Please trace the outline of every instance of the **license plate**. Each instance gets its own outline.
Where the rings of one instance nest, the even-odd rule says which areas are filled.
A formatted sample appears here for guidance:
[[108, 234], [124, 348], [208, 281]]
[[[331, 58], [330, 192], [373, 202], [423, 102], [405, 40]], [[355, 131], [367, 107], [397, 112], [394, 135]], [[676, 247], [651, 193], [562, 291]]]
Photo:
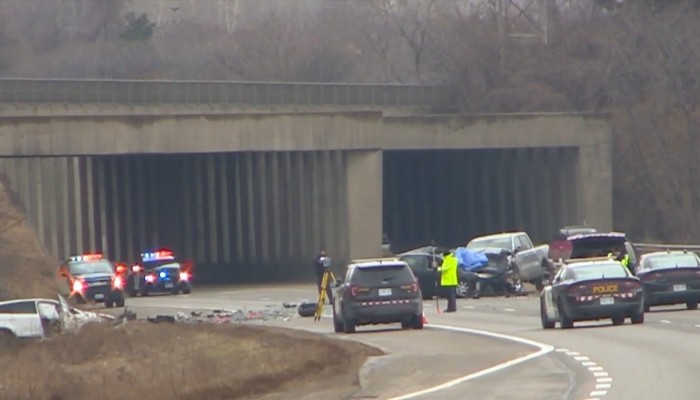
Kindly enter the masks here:
[[673, 286], [673, 291], [686, 291], [687, 289], [685, 284], [678, 284]]
[[607, 305], [614, 304], [614, 298], [612, 297], [601, 297], [600, 302], [601, 305]]
[[95, 296], [94, 296], [96, 300], [99, 300], [104, 299], [104, 294], [98, 293], [99, 294], [95, 294]]
[[171, 288], [173, 287], [173, 283], [165, 283], [165, 288]]
[[389, 296], [393, 293], [392, 292], [391, 288], [382, 288], [384, 289], [379, 289], [379, 293], [378, 291], [379, 296]]

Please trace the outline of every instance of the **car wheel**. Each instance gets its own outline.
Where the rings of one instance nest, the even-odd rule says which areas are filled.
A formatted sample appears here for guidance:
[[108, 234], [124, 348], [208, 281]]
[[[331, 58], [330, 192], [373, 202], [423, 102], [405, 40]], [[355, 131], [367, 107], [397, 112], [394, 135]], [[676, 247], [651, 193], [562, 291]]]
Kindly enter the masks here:
[[698, 307], [698, 301], [688, 301], [686, 304], [687, 309], [690, 310], [696, 310]]
[[5, 345], [14, 343], [16, 337], [13, 332], [7, 329], [0, 329], [0, 345]]
[[555, 322], [550, 321], [547, 315], [547, 312], [545, 302], [543, 298], [541, 296], [540, 300], [540, 304], [541, 324], [543, 329], [553, 329], [555, 326]]
[[123, 294], [119, 296], [118, 296], [115, 302], [116, 307], [120, 307], [120, 308], [125, 306], [125, 300]]
[[469, 285], [467, 282], [460, 280], [456, 289], [456, 294], [458, 298], [465, 298], [469, 297], [470, 293], [469, 292]]
[[413, 318], [415, 318], [414, 323], [412, 328], [415, 329], [423, 329], [424, 325], [424, 322], [423, 315], [417, 315]]
[[340, 320], [336, 314], [335, 309], [335, 307], [333, 307], [333, 318], [334, 332], [337, 333], [343, 332], [344, 328], [342, 321], [343, 320]]
[[558, 309], [560, 321], [560, 325], [561, 329], [569, 329], [573, 328], [574, 323], [572, 319], [566, 315], [564, 309], [561, 305], [561, 303], [558, 304]]
[[182, 293], [185, 294], [190, 294], [191, 292], [191, 287], [188, 285], [182, 289]]
[[613, 317], [612, 316], [612, 321], [613, 325], [623, 325], [625, 320], [625, 317], [617, 316]]
[[105, 300], [105, 304], [106, 308], [113, 308], [114, 304], [112, 299], [111, 298], [107, 298], [109, 299]]
[[343, 331], [344, 333], [348, 333], [348, 334], [357, 332], [356, 331], [356, 327], [353, 321], [350, 320], [344, 317], [343, 317], [342, 321]]
[[645, 318], [644, 313], [645, 312], [639, 312], [641, 313], [636, 313], [631, 316], [631, 323], [634, 324], [639, 324], [643, 323]]

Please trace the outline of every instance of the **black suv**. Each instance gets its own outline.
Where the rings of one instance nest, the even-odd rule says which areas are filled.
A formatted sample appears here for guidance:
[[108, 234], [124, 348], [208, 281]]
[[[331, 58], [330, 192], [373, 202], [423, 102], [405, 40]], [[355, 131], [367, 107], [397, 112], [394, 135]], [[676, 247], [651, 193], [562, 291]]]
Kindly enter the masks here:
[[401, 323], [402, 328], [423, 329], [423, 301], [419, 284], [415, 276], [406, 262], [395, 259], [375, 259], [355, 261], [348, 266], [345, 280], [339, 279], [335, 291], [333, 307], [333, 319], [335, 332], [354, 333], [357, 326], [396, 323]]

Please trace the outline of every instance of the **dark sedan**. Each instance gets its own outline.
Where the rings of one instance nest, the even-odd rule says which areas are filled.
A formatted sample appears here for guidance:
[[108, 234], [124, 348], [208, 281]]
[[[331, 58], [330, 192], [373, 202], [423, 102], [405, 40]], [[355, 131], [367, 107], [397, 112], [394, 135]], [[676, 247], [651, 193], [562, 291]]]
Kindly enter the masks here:
[[644, 322], [644, 292], [641, 280], [632, 274], [620, 262], [606, 259], [590, 259], [564, 264], [554, 278], [552, 284], [545, 287], [540, 296], [540, 310], [542, 326], [546, 330], [553, 328], [558, 321], [562, 329], [573, 328], [574, 322], [581, 321], [598, 320], [611, 318], [614, 325], [619, 325], [624, 323], [625, 318], [630, 318], [633, 324], [639, 324]]
[[687, 309], [696, 310], [700, 299], [700, 259], [695, 253], [680, 251], [667, 251], [665, 252], [656, 252], [644, 254], [640, 259], [637, 269], [636, 274], [643, 283], [645, 296], [645, 309], [649, 310], [650, 306], [681, 304], [686, 304]]
[[442, 252], [432, 247], [426, 247], [417, 249], [401, 254], [398, 258], [402, 261], [406, 262], [415, 276], [418, 280], [423, 297], [423, 299], [431, 299], [436, 296], [443, 297], [447, 294], [440, 286], [440, 274], [435, 268], [442, 265], [443, 257]]

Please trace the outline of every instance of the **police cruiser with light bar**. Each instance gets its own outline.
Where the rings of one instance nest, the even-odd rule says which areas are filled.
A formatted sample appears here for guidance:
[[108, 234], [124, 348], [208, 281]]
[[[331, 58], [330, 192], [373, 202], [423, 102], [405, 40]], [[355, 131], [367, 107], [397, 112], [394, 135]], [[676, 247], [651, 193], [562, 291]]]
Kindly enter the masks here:
[[127, 293], [131, 296], [147, 296], [151, 293], [168, 293], [177, 294], [181, 292], [188, 295], [191, 291], [192, 264], [188, 262], [184, 262], [177, 260], [173, 252], [167, 248], [154, 251], [146, 252], [140, 254], [141, 261], [134, 264], [128, 274], [126, 286]]
[[99, 253], [89, 253], [81, 255], [74, 255], [59, 266], [59, 275], [65, 279], [71, 291], [70, 297], [75, 299], [80, 303], [90, 302], [103, 303], [109, 308], [115, 306], [124, 307], [124, 296], [123, 291], [125, 266], [116, 264], [105, 258]]

